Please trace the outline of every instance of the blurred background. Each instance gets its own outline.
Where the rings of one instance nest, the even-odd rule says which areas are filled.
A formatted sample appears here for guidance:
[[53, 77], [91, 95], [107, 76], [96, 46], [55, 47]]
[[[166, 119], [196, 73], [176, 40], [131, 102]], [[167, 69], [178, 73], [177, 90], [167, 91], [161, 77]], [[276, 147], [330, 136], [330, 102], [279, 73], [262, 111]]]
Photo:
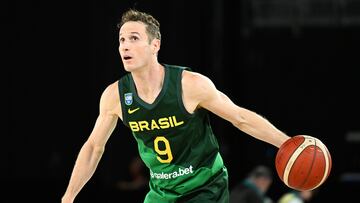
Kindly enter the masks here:
[[[188, 66], [212, 79], [216, 86], [239, 105], [250, 109], [264, 116], [280, 129], [290, 135], [307, 134], [318, 138], [326, 144], [332, 156], [333, 166], [330, 176], [311, 202], [327, 202], [339, 198], [347, 202], [359, 202], [360, 180], [360, 106], [359, 92], [360, 0], [250, 0], [228, 1], [219, 0], [199, 1], [149, 1], [111, 0], [61, 1], [15, 0], [3, 2], [1, 8], [2, 22], [3, 66], [2, 89], [5, 100], [4, 112], [5, 129], [1, 137], [1, 148], [0, 180], [4, 188], [1, 192], [1, 202], [59, 202], [66, 188], [78, 152], [92, 130], [98, 111], [99, 98], [105, 87], [125, 74], [118, 52], [118, 31], [116, 27], [122, 13], [129, 8], [135, 8], [150, 13], [160, 21], [162, 38], [159, 62]], [[131, 194], [132, 202], [142, 202], [144, 191], [124, 192], [121, 182], [130, 181], [134, 174], [132, 165], [138, 154], [136, 144], [130, 131], [119, 121], [118, 125], [108, 143], [106, 150], [95, 174], [78, 196], [76, 202], [121, 202]], [[230, 188], [244, 178], [250, 169], [259, 164], [266, 164], [274, 169], [274, 181], [267, 194], [275, 201], [288, 189], [276, 175], [274, 163], [276, 150], [273, 146], [260, 142], [236, 129], [231, 124], [212, 115], [213, 129], [218, 138], [222, 154], [230, 176]], [[145, 179], [149, 176], [145, 170]]]

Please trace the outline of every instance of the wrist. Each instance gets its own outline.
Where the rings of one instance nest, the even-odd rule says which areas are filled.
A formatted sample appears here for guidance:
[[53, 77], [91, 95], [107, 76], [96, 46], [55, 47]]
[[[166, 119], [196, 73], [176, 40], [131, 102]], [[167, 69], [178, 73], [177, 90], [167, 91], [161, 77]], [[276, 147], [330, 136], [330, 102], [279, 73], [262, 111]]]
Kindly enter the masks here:
[[74, 201], [75, 197], [76, 196], [66, 193], [65, 193], [62, 198], [62, 200], [61, 198], [62, 203], [72, 203]]

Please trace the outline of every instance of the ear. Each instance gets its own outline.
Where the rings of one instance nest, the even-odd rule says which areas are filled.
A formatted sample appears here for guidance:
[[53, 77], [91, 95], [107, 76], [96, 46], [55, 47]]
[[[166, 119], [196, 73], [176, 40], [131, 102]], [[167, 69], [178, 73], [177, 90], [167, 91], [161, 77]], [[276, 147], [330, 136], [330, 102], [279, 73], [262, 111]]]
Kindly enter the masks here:
[[153, 54], [157, 54], [160, 49], [161, 41], [160, 40], [155, 38], [155, 39], [152, 40], [152, 48]]

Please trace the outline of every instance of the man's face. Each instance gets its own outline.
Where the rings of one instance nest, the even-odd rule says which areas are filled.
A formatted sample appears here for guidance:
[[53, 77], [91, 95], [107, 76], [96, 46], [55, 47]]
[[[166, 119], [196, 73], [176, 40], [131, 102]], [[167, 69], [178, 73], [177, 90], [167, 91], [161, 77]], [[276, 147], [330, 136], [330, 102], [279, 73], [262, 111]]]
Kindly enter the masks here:
[[150, 44], [148, 36], [146, 32], [146, 25], [141, 22], [130, 21], [125, 23], [121, 28], [119, 34], [119, 50], [124, 67], [126, 71], [133, 71], [137, 70], [141, 67], [146, 66], [152, 59], [152, 57], [156, 56], [157, 49], [155, 44], [154, 46], [154, 39]]

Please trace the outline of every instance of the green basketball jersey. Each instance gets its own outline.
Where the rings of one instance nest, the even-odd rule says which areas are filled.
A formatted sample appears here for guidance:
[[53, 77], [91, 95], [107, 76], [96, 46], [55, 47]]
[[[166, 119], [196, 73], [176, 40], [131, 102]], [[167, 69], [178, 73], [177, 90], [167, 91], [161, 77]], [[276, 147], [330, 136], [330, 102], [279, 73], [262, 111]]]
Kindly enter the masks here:
[[171, 65], [163, 64], [165, 68], [165, 77], [162, 89], [155, 101], [151, 104], [144, 102], [137, 94], [136, 87], [130, 72], [119, 80], [119, 89], [122, 109], [123, 123], [131, 129], [133, 135], [137, 141], [139, 153], [143, 161], [150, 170], [150, 189], [161, 197], [168, 198], [176, 198], [187, 194], [193, 190], [202, 186], [212, 177], [224, 167], [222, 158], [219, 153], [219, 146], [210, 126], [208, 112], [204, 109], [198, 109], [192, 114], [187, 112], [182, 101], [182, 88], [181, 83], [182, 71], [188, 68]]

